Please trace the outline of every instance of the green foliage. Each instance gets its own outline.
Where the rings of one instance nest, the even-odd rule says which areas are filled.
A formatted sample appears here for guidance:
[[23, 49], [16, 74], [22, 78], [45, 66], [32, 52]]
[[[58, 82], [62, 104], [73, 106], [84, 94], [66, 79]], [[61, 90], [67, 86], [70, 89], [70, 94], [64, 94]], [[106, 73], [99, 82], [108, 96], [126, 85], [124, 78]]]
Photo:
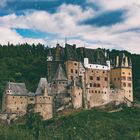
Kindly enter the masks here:
[[16, 45], [16, 46], [8, 44], [7, 46], [0, 46], [0, 99], [2, 98], [2, 94], [6, 85], [7, 80], [8, 81], [15, 82], [25, 82], [26, 85], [28, 89], [29, 90], [33, 92], [34, 92], [37, 86], [39, 80], [42, 76], [46, 77], [47, 75], [46, 59], [47, 55], [48, 48], [43, 46], [44, 45], [39, 44], [35, 46], [35, 45], [24, 44], [22, 45]]
[[3, 140], [14, 140], [18, 138], [20, 138], [20, 140], [70, 140], [86, 140], [84, 139], [93, 140], [110, 140], [108, 139], [115, 140], [136, 140], [140, 139], [140, 110], [135, 108], [125, 108], [125, 109], [119, 112], [111, 113], [103, 112], [96, 110], [92, 110], [82, 111], [78, 113], [72, 114], [72, 115], [59, 118], [55, 118], [51, 120], [47, 121], [42, 121], [40, 120], [40, 116], [37, 114], [30, 114], [29, 118], [27, 120], [32, 122], [32, 125], [29, 125], [27, 122], [26, 125], [13, 125], [15, 124], [8, 126], [0, 126], [0, 138]]

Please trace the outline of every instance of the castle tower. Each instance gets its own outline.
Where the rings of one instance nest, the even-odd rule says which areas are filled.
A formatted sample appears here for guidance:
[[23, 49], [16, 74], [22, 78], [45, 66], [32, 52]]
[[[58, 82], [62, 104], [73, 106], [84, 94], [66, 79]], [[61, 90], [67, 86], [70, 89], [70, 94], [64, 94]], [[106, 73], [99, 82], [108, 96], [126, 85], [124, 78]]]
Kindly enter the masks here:
[[56, 73], [55, 73], [53, 78], [52, 81], [52, 93], [54, 94], [65, 93], [66, 88], [65, 90], [65, 88], [67, 84], [67, 77], [65, 72], [61, 64], [59, 64], [58, 69], [57, 67]]
[[60, 61], [61, 59], [61, 47], [57, 42], [55, 50], [55, 59], [54, 57], [55, 61]]
[[47, 56], [47, 76], [49, 83], [51, 81], [52, 69], [53, 58], [52, 54], [52, 50], [50, 48]]
[[49, 92], [49, 86], [46, 78], [41, 78], [36, 91], [35, 94], [35, 106], [34, 110], [35, 112], [39, 112], [40, 114], [43, 118], [45, 120], [52, 118], [53, 114], [53, 109], [52, 96], [50, 96], [48, 92]]
[[47, 56], [47, 61], [53, 61], [53, 57], [51, 51], [51, 50], [50, 48]]
[[68, 77], [68, 81], [71, 82], [77, 77], [79, 76], [79, 66], [78, 55], [76, 51], [76, 45], [75, 44], [73, 45], [65, 44], [66, 59], [65, 63], [67, 76]]
[[124, 54], [120, 54], [118, 57], [117, 55], [116, 62], [115, 68], [114, 66], [111, 70], [111, 81], [115, 89], [116, 88], [126, 91], [125, 92], [125, 102], [128, 103], [132, 103], [133, 101], [133, 93], [132, 78], [132, 68], [131, 59], [123, 53]]

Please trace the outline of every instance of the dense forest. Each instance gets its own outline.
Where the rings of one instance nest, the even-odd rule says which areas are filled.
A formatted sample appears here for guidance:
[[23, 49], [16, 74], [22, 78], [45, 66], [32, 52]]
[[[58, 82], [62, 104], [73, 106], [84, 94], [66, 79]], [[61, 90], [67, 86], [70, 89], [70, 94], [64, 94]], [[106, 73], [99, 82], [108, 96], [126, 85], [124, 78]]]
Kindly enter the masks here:
[[[40, 77], [46, 77], [47, 75], [47, 66], [46, 62], [47, 58], [48, 48], [41, 44], [35, 45], [23, 44], [15, 45], [10, 44], [6, 45], [0, 45], [0, 99], [2, 99], [2, 94], [3, 92], [7, 81], [18, 82], [25, 82], [28, 89], [29, 90], [33, 92], [34, 92], [36, 88], [39, 81]], [[132, 54], [126, 51], [122, 51], [128, 54], [127, 55], [131, 56], [133, 65], [133, 82], [135, 94], [134, 96], [138, 98], [139, 96], [140, 86], [140, 55]], [[112, 51], [106, 50], [110, 53], [110, 57], [112, 57], [119, 54], [120, 52], [121, 51], [115, 50], [110, 50]]]

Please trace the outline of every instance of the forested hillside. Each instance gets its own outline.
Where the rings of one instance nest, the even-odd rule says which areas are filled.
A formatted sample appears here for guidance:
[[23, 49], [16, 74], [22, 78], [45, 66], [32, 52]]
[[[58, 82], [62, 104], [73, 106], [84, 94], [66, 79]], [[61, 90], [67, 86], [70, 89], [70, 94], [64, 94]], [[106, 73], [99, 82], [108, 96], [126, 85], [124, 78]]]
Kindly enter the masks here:
[[110, 113], [97, 110], [96, 109], [92, 110], [81, 111], [76, 113], [71, 114], [71, 115], [59, 118], [54, 118], [48, 121], [41, 121], [39, 116], [36, 114], [32, 114], [27, 117], [26, 123], [23, 125], [12, 124], [7, 126], [0, 125], [0, 139], [3, 140], [14, 140], [18, 139], [23, 140], [139, 140], [140, 138], [140, 110], [136, 108], [126, 108], [119, 112]]
[[[34, 92], [37, 86], [38, 82], [41, 76], [42, 77], [47, 76], [47, 70], [46, 63], [48, 48], [40, 44], [36, 45], [31, 45], [27, 44], [19, 45], [14, 46], [14, 45], [9, 44], [5, 46], [0, 45], [0, 99], [2, 98], [2, 94], [7, 81], [18, 82], [25, 82], [28, 89], [29, 90], [33, 92]], [[138, 97], [140, 89], [140, 55], [132, 54], [132, 55], [129, 53], [125, 51], [123, 51], [132, 57], [133, 69], [133, 80], [135, 92], [136, 91], [134, 96], [137, 97]], [[112, 57], [120, 53], [120, 51], [114, 50], [113, 49], [110, 53], [111, 58]]]

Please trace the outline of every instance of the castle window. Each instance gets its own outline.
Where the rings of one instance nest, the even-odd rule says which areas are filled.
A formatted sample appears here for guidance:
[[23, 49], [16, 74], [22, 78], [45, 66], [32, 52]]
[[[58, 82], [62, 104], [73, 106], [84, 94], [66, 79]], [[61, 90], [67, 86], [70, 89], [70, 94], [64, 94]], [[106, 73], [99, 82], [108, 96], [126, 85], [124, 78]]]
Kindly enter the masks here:
[[73, 69], [71, 69], [71, 73], [73, 73]]
[[76, 75], [78, 72], [76, 69], [75, 71]]
[[95, 92], [96, 93], [97, 93], [96, 89]]
[[65, 84], [65, 82], [62, 83]]
[[61, 84], [60, 80], [59, 83], [60, 84]]
[[122, 74], [125, 74], [125, 72], [122, 72]]
[[123, 83], [123, 86], [126, 87], [126, 83]]
[[105, 81], [108, 81], [108, 79], [109, 78], [105, 77]]
[[16, 102], [15, 103], [16, 105]]
[[131, 97], [131, 95], [128, 96]]
[[92, 89], [92, 93], [95, 93], [93, 91]]
[[80, 96], [80, 93], [79, 94]]
[[131, 75], [130, 71], [128, 74]]
[[105, 73], [105, 71], [102, 72]]
[[96, 87], [96, 83], [94, 83], [94, 87]]
[[73, 76], [71, 76], [71, 80], [73, 80]]
[[74, 63], [75, 66], [77, 66], [77, 63]]
[[90, 80], [93, 80], [93, 76], [90, 76]]
[[100, 93], [100, 91], [97, 92]]
[[105, 93], [106, 95], [106, 92]]
[[90, 87], [92, 87], [92, 83], [90, 83]]
[[116, 81], [116, 78], [114, 78], [114, 81]]
[[21, 103], [22, 105], [22, 102]]
[[132, 81], [132, 77], [127, 77], [128, 82], [129, 81]]
[[118, 78], [118, 82], [120, 79], [121, 78]]
[[128, 87], [131, 87], [131, 83], [128, 83]]
[[14, 100], [14, 95], [13, 98]]
[[97, 84], [97, 87], [100, 87], [100, 84]]
[[21, 95], [20, 98], [22, 98]]
[[17, 109], [18, 110], [19, 110], [18, 106]]
[[122, 80], [126, 80], [126, 77], [124, 76], [121, 77]]
[[131, 90], [129, 90], [129, 93], [131, 93]]
[[[33, 101], [35, 99], [31, 98], [30, 97], [30, 101]], [[41, 98], [41, 97], [40, 96], [40, 98]]]
[[97, 80], [100, 81], [100, 77], [97, 77]]

